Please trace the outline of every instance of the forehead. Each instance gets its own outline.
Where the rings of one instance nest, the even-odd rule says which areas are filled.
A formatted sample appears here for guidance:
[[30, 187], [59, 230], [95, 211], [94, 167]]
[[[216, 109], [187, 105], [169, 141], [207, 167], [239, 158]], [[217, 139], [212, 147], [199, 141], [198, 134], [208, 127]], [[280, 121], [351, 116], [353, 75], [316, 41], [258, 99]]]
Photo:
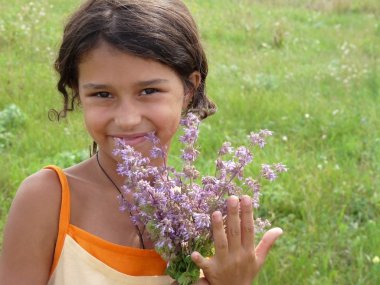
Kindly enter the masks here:
[[95, 42], [93, 46], [82, 54], [79, 59], [79, 64], [81, 64], [92, 59], [92, 57], [96, 56], [96, 55], [101, 53], [116, 56], [120, 54], [123, 54], [128, 52], [124, 52], [113, 45], [100, 38], [98, 38]]
[[173, 69], [166, 65], [154, 60], [142, 57], [126, 52], [120, 50], [105, 42], [101, 42], [81, 57], [78, 67], [78, 77], [79, 81], [87, 80], [95, 78], [98, 79], [102, 78], [106, 80], [116, 79], [121, 77], [130, 79], [131, 80], [140, 80], [153, 77], [163, 78], [168, 80], [179, 79], [179, 77]]

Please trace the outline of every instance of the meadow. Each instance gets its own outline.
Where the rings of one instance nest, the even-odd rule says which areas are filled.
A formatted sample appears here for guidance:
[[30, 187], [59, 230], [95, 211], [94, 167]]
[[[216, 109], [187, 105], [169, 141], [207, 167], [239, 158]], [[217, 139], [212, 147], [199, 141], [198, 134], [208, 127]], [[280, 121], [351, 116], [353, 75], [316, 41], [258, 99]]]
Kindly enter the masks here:
[[[257, 163], [281, 161], [288, 166], [289, 172], [274, 183], [265, 185], [258, 215], [268, 218], [274, 226], [283, 227], [284, 234], [273, 249], [264, 268], [255, 284], [286, 285], [307, 284], [380, 285], [380, 114], [380, 3], [376, 0], [187, 0], [187, 4], [197, 20], [209, 59], [210, 72], [207, 90], [209, 95], [218, 105], [219, 112], [202, 123], [200, 136], [201, 156], [199, 167], [204, 172], [212, 170], [217, 149], [227, 139], [239, 145], [250, 131], [269, 129], [275, 133], [265, 150], [256, 154]], [[53, 108], [60, 111], [62, 102], [55, 88], [57, 77], [52, 67], [66, 17], [78, 4], [77, 0], [0, 1], [0, 234], [3, 229], [9, 208], [18, 186], [24, 178], [48, 164], [54, 164], [65, 167], [88, 157], [88, 148], [91, 143], [82, 123], [80, 109], [59, 122], [48, 120], [48, 111]], [[175, 144], [172, 152], [178, 151], [179, 145]]]

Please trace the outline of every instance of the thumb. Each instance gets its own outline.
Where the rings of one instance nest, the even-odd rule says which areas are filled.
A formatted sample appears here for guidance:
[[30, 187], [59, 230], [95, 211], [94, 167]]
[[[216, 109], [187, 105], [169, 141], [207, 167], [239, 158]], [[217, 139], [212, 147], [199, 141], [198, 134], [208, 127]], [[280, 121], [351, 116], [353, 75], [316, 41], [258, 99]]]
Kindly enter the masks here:
[[281, 236], [283, 232], [281, 228], [275, 228], [268, 230], [264, 235], [262, 239], [258, 245], [255, 250], [257, 263], [259, 269], [263, 265], [268, 254], [271, 248], [277, 239]]
[[209, 285], [209, 282], [204, 278], [200, 278], [197, 282], [192, 284], [193, 285]]
[[209, 260], [201, 255], [200, 253], [195, 251], [195, 252], [192, 253], [191, 256], [192, 261], [201, 269], [206, 272], [209, 267]]

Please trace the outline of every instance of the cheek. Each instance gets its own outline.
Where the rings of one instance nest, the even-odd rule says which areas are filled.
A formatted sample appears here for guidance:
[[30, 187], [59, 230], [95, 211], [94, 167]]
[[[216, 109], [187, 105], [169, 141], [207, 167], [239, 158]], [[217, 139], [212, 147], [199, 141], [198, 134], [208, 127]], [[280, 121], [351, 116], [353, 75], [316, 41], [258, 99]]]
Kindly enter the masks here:
[[162, 120], [163, 124], [161, 124], [161, 129], [162, 127], [163, 133], [164, 133], [168, 136], [172, 136], [175, 134], [179, 127], [180, 119], [180, 114], [177, 116], [173, 116], [173, 117], [170, 121], [166, 121], [166, 123], [165, 124]]
[[162, 115], [157, 121], [158, 132], [160, 139], [163, 144], [166, 144], [170, 142], [172, 138], [175, 134], [179, 127], [180, 120], [181, 116], [181, 112], [171, 110], [167, 110], [169, 111], [160, 115]]
[[100, 129], [102, 126], [102, 116], [100, 116], [94, 112], [89, 112], [85, 110], [83, 110], [83, 117], [85, 125], [85, 126], [90, 134], [93, 135], [96, 130]]

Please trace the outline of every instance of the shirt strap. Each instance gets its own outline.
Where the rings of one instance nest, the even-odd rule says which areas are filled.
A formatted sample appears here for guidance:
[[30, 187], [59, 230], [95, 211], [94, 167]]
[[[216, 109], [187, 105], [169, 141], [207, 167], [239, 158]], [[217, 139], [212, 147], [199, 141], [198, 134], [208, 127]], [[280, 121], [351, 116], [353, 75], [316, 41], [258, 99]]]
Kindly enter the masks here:
[[50, 165], [44, 168], [46, 169], [50, 169], [54, 171], [57, 175], [61, 185], [61, 203], [59, 221], [58, 235], [57, 237], [52, 266], [50, 272], [50, 276], [56, 267], [60, 257], [63, 247], [66, 235], [70, 221], [70, 191], [68, 181], [66, 176], [63, 170], [55, 165]]

